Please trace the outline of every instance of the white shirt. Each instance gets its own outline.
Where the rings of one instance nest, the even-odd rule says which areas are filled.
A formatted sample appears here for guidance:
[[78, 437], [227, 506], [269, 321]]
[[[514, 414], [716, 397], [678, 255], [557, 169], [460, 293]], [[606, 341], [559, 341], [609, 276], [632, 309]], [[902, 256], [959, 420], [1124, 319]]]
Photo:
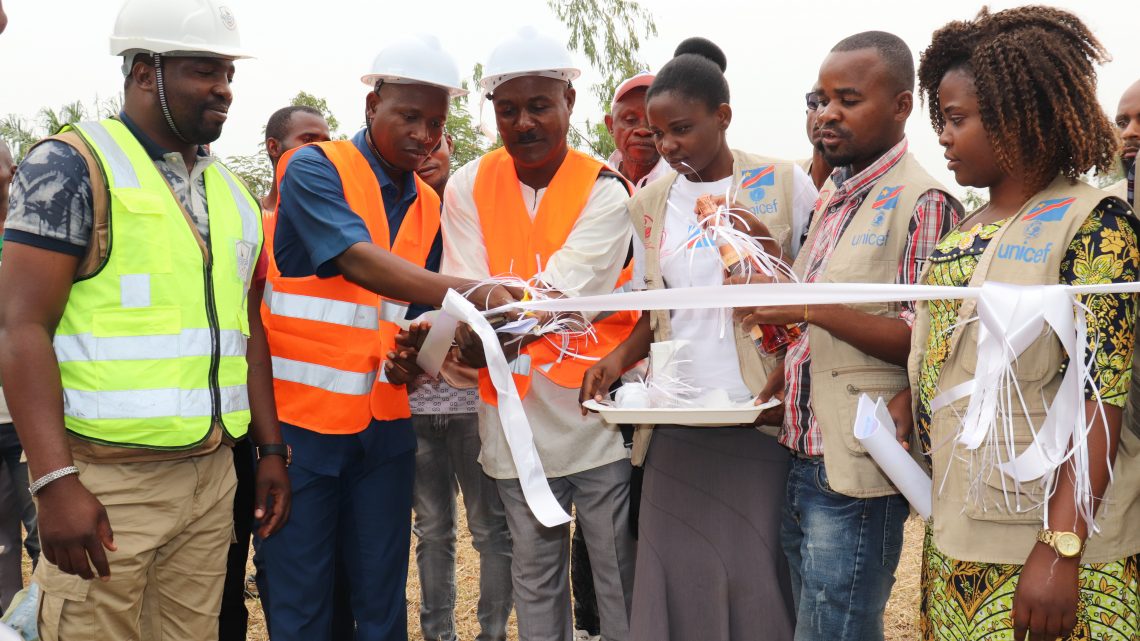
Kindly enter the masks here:
[[[633, 183], [633, 189], [635, 193], [657, 179], [669, 174], [672, 170], [662, 156], [658, 161], [651, 171], [635, 183]], [[621, 150], [615, 150], [608, 159], [607, 164], [613, 169], [620, 172], [620, 167], [623, 157]]]
[[[662, 276], [667, 288], [676, 288], [721, 285], [724, 279], [724, 271], [717, 247], [700, 234], [695, 208], [697, 198], [705, 194], [720, 195], [727, 193], [732, 187], [733, 176], [714, 182], [694, 182], [680, 176], [672, 183], [667, 201], [660, 255]], [[696, 387], [724, 389], [734, 402], [741, 402], [753, 397], [741, 375], [731, 322], [731, 309], [671, 310], [670, 322], [674, 339], [690, 341], [689, 362], [681, 366], [690, 383]], [[809, 221], [811, 210], [818, 195], [809, 177], [797, 166], [793, 176], [792, 245], [793, 257], [799, 249], [800, 239]], [[644, 247], [642, 243], [634, 243], [634, 287], [644, 289]]]
[[[612, 292], [629, 250], [632, 231], [625, 205], [628, 197], [625, 187], [616, 179], [604, 178], [596, 182], [583, 210], [562, 248], [551, 255], [539, 278], [569, 296], [585, 296]], [[535, 373], [523, 406], [530, 422], [539, 456], [548, 477], [560, 477], [595, 468], [630, 456], [618, 427], [604, 423], [597, 414], [581, 417], [578, 404], [578, 390], [560, 387], [541, 374]], [[480, 161], [475, 160], [462, 167], [451, 177], [445, 190], [442, 220], [443, 250], [441, 273], [459, 277], [480, 280], [491, 277], [482, 229], [472, 190]], [[480, 403], [481, 463], [486, 474], [497, 479], [518, 478], [496, 408], [486, 403]], [[520, 182], [519, 187], [532, 221], [546, 189], [535, 190]]]

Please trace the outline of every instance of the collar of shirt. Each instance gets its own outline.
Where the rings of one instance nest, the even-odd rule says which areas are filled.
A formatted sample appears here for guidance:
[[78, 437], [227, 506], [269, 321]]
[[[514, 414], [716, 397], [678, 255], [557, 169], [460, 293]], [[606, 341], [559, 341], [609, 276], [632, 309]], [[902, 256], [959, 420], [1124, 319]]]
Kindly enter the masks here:
[[[634, 191], [639, 190], [663, 175], [671, 169], [663, 157], [659, 157], [658, 161], [651, 171], [634, 184]], [[620, 150], [615, 149], [607, 160], [607, 164], [613, 169], [621, 173], [621, 165], [623, 158], [622, 154]]]
[[904, 137], [903, 139], [866, 168], [857, 174], [853, 174], [853, 168], [849, 165], [840, 167], [835, 169], [831, 175], [831, 179], [837, 185], [836, 194], [831, 198], [831, 203], [840, 203], [846, 199], [852, 194], [868, 187], [880, 178], [906, 154], [908, 149], [908, 140]]
[[413, 174], [415, 172], [406, 172], [402, 192], [396, 186], [394, 182], [369, 146], [367, 137], [368, 129], [362, 129], [351, 138], [353, 143], [367, 160], [380, 185], [386, 210], [391, 212], [395, 209], [405, 210], [417, 199], [417, 190]]
[[[157, 161], [162, 160], [169, 154], [178, 152], [166, 149], [161, 146], [151, 138], [123, 111], [119, 113], [118, 118], [137, 139], [151, 159]], [[198, 157], [206, 157], [211, 155], [205, 146], [200, 145], [196, 148]]]

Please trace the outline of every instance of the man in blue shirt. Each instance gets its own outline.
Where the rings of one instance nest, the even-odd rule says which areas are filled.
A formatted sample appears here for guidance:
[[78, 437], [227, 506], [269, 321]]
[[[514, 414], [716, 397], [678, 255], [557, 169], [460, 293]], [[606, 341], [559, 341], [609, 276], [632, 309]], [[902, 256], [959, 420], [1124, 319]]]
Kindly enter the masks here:
[[[418, 186], [414, 173], [441, 139], [450, 97], [463, 94], [456, 64], [432, 36], [415, 36], [395, 41], [379, 54], [364, 81], [374, 89], [367, 95], [367, 126], [346, 142], [301, 147], [289, 158], [281, 180], [265, 311], [284, 439], [293, 449], [290, 477], [295, 489], [291, 522], [277, 535], [263, 541], [270, 633], [274, 641], [331, 641], [331, 590], [337, 551], [344, 557], [358, 641], [407, 640], [405, 596], [416, 438], [408, 413], [395, 407], [408, 371], [364, 372], [339, 366], [341, 353], [373, 355], [372, 346], [358, 344], [381, 339], [395, 301], [437, 306], [448, 289], [473, 290], [472, 299], [496, 305], [514, 300], [506, 290], [423, 270], [427, 248], [416, 264], [396, 254], [404, 234], [438, 225], [438, 198], [430, 188]], [[364, 426], [340, 417], [359, 415], [343, 409], [362, 405], [373, 413]], [[383, 222], [374, 203], [358, 197], [377, 188], [383, 203]], [[360, 185], [360, 170], [376, 181], [376, 185]], [[387, 226], [388, 238], [375, 238], [372, 233]]]

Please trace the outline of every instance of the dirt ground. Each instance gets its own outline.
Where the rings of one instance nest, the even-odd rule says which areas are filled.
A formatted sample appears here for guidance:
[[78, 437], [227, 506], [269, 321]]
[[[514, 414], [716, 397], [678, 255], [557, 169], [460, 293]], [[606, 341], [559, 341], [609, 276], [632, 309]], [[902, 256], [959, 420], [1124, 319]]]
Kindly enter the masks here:
[[[897, 580], [885, 616], [886, 640], [891, 641], [907, 641], [917, 638], [916, 616], [918, 600], [920, 557], [923, 533], [922, 523], [913, 517], [906, 525], [904, 548], [897, 574]], [[457, 547], [457, 604], [456, 609], [457, 631], [461, 640], [475, 639], [479, 631], [476, 610], [478, 595], [478, 556], [472, 546], [460, 500], [459, 540]], [[409, 552], [408, 605], [409, 637], [415, 640], [422, 639], [419, 624], [419, 584], [414, 555]], [[246, 603], [250, 610], [249, 641], [269, 641], [259, 601], [250, 598]], [[508, 638], [517, 639], [516, 621], [512, 613]], [[30, 571], [30, 565], [25, 558], [25, 578]]]

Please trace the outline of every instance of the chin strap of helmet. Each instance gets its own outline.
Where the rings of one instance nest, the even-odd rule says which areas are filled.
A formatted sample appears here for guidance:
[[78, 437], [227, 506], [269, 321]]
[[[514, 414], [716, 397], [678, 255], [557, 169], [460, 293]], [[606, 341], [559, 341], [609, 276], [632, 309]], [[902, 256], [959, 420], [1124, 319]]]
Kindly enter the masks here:
[[[373, 134], [371, 130], [371, 118], [366, 115], [366, 140], [370, 151], [377, 160], [386, 171], [403, 172], [382, 156], [373, 138]], [[378, 79], [374, 86], [374, 91], [379, 98], [380, 90], [384, 83], [384, 79]]]
[[157, 91], [161, 109], [169, 127], [176, 137], [185, 142], [189, 143], [176, 126], [168, 105], [166, 94], [163, 71], [163, 60], [161, 54], [152, 52], [153, 63], [155, 70]]

